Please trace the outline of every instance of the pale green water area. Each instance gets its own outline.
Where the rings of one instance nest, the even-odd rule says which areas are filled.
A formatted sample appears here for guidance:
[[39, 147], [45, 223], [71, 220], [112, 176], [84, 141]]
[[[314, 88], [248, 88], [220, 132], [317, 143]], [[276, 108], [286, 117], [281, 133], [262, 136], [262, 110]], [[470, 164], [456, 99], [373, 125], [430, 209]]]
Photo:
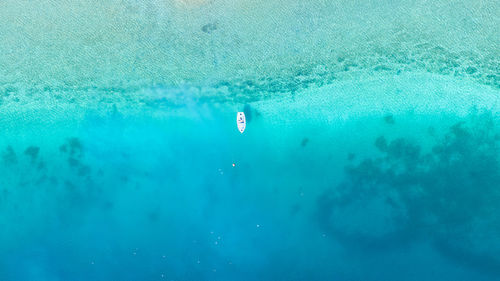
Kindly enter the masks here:
[[[290, 281], [294, 280], [383, 281], [417, 280], [500, 281], [500, 4], [498, 0], [464, 1], [387, 0], [375, 1], [319, 0], [70, 0], [1, 0], [0, 5], [0, 281], [118, 281], [151, 280]], [[243, 135], [236, 128], [236, 112], [245, 111], [247, 122]]]

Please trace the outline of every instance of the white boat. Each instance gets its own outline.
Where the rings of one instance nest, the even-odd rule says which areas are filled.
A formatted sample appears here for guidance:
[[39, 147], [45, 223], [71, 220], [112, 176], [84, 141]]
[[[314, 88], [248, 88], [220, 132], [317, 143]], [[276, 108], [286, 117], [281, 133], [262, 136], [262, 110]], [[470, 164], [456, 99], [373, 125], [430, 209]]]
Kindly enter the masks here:
[[244, 112], [238, 112], [237, 115], [237, 126], [240, 133], [243, 133], [246, 127], [246, 120]]

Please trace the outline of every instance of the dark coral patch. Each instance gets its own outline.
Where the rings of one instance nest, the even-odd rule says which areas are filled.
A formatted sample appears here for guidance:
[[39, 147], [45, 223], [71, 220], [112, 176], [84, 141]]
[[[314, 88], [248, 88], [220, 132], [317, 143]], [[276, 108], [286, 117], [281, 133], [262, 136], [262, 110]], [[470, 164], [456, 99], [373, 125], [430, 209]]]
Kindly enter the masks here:
[[216, 29], [217, 31], [217, 24], [215, 23], [210, 23], [203, 25], [201, 29], [204, 32], [209, 34], [215, 31]]
[[71, 137], [73, 138], [68, 138], [64, 144], [59, 147], [60, 152], [64, 153], [68, 153], [71, 157], [75, 157], [78, 158], [82, 156], [83, 152], [83, 146], [79, 139], [75, 137]]
[[37, 159], [40, 149], [39, 147], [35, 146], [29, 146], [24, 152], [24, 154], [31, 158], [32, 161], [35, 161]]
[[16, 164], [17, 162], [17, 156], [12, 146], [9, 145], [6, 149], [2, 154], [2, 159], [5, 164], [9, 165]]
[[500, 143], [498, 121], [491, 113], [473, 114], [470, 119], [454, 124], [444, 136], [435, 143], [428, 152], [423, 153], [419, 144], [410, 139], [400, 138], [390, 141], [383, 137], [376, 138], [375, 145], [382, 156], [365, 159], [356, 164], [352, 163], [346, 167], [346, 177], [340, 185], [322, 194], [317, 201], [317, 219], [324, 231], [348, 245], [368, 247], [390, 247], [397, 243], [407, 244], [422, 238], [435, 242], [436, 250], [455, 261], [490, 271], [494, 269], [500, 274], [500, 259], [497, 254], [500, 249], [500, 227], [498, 215], [500, 211]]
[[75, 137], [68, 139], [67, 143], [69, 147], [69, 151], [70, 155], [81, 155], [83, 151], [83, 147], [79, 139]]

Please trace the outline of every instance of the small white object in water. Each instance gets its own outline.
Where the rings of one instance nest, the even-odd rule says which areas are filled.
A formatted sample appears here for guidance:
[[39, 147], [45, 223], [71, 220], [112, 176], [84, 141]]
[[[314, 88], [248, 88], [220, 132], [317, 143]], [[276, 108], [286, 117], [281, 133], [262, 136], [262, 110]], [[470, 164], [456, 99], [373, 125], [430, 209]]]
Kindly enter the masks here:
[[244, 112], [238, 112], [237, 115], [237, 126], [240, 133], [243, 133], [246, 127], [246, 121]]

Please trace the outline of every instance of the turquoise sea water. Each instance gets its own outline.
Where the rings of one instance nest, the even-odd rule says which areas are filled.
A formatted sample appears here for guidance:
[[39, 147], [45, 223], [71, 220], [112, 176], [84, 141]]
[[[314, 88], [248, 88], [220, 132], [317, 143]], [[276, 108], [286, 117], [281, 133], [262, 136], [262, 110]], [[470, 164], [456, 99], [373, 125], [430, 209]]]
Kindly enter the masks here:
[[[498, 1], [377, 1], [247, 1], [203, 0], [7, 1], [0, 3], [0, 281], [121, 280], [500, 280], [500, 32], [500, 7]], [[236, 112], [245, 111], [248, 129], [241, 135], [236, 126]]]

